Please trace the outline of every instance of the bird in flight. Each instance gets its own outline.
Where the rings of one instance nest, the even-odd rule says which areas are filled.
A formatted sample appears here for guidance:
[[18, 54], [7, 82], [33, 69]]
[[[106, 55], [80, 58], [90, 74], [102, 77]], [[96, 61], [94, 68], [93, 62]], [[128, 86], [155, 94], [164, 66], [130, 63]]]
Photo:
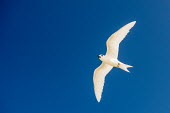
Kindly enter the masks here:
[[103, 54], [98, 55], [98, 57], [102, 62], [100, 66], [99, 67], [95, 69], [93, 76], [94, 90], [97, 101], [100, 102], [102, 94], [105, 78], [106, 75], [110, 72], [113, 67], [116, 67], [121, 69], [127, 72], [129, 72], [130, 71], [126, 68], [133, 67], [129, 65], [123, 63], [118, 60], [118, 55], [119, 45], [120, 43], [125, 37], [128, 33], [131, 28], [135, 25], [136, 21], [134, 21], [127, 24], [121, 28], [116, 32], [111, 35], [108, 39], [106, 43], [107, 47], [107, 50], [106, 55], [101, 55]]

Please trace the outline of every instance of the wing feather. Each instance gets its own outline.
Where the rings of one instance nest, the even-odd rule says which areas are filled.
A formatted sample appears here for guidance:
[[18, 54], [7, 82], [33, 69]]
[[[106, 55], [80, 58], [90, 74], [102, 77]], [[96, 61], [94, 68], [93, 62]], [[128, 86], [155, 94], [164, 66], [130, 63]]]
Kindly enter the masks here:
[[119, 45], [120, 43], [125, 37], [133, 26], [135, 25], [136, 21], [134, 21], [126, 25], [121, 28], [116, 32], [112, 34], [109, 38], [106, 43], [107, 47], [107, 50], [106, 55], [108, 55], [116, 59], [117, 59], [118, 55]]
[[110, 71], [113, 67], [107, 64], [103, 63], [99, 66], [99, 67], [95, 69], [93, 77], [94, 89], [96, 98], [98, 102], [100, 102], [103, 89], [105, 78], [105, 77]]

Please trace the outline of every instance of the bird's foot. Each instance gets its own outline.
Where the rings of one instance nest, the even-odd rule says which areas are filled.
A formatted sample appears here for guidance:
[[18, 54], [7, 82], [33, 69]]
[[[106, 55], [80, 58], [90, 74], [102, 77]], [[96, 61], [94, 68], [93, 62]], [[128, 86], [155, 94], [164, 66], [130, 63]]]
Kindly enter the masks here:
[[117, 66], [119, 69], [120, 64], [119, 62]]

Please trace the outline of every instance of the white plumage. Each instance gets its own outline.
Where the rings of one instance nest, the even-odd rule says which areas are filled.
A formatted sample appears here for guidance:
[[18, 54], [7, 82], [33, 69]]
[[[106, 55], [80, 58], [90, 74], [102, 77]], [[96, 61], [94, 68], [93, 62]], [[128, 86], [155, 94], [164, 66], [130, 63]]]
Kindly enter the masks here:
[[128, 72], [130, 72], [126, 69], [129, 67], [133, 67], [132, 66], [125, 64], [121, 62], [117, 59], [118, 57], [119, 45], [120, 43], [125, 37], [128, 33], [131, 28], [135, 25], [136, 21], [134, 21], [126, 25], [121, 28], [116, 32], [109, 37], [106, 43], [107, 47], [107, 50], [106, 55], [100, 55], [98, 56], [102, 63], [99, 67], [95, 69], [93, 77], [94, 89], [96, 98], [98, 102], [100, 102], [102, 94], [104, 84], [105, 80], [105, 77], [110, 71], [113, 67], [117, 67], [122, 69]]

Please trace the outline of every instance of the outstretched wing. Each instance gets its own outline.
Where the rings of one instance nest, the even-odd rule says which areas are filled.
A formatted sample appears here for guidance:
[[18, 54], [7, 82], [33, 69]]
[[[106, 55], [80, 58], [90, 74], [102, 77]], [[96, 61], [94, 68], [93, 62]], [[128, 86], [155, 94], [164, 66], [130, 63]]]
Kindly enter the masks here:
[[106, 43], [107, 47], [107, 50], [106, 55], [108, 55], [112, 57], [113, 58], [117, 59], [118, 55], [119, 47], [120, 42], [123, 40], [128, 33], [131, 28], [135, 25], [136, 21], [134, 21], [126, 25], [121, 28], [116, 32], [110, 36]]
[[99, 66], [99, 67], [95, 69], [93, 77], [94, 89], [96, 98], [98, 102], [100, 102], [103, 89], [105, 78], [105, 77], [110, 71], [113, 67], [107, 64], [103, 63]]

